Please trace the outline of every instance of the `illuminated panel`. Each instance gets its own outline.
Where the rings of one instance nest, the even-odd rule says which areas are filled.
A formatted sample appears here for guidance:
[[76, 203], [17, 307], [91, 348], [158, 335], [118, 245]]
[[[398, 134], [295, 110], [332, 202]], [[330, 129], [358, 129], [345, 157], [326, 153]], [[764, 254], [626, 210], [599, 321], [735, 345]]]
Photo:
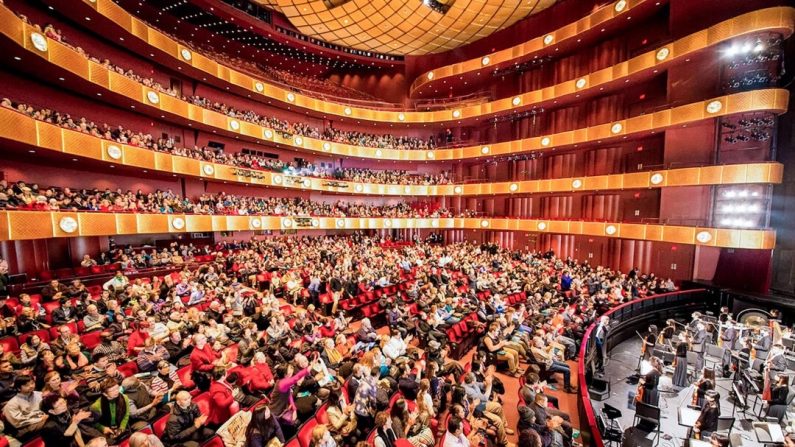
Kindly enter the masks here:
[[[501, 231], [527, 231], [531, 228], [548, 228], [549, 232], [579, 235], [637, 239], [732, 248], [771, 249], [775, 243], [775, 232], [771, 230], [748, 230], [677, 226], [632, 224], [600, 222], [555, 221], [531, 219], [463, 218], [414, 219], [410, 218], [313, 218], [319, 225], [310, 224], [305, 227], [290, 223], [291, 227], [297, 229], [347, 229], [418, 228], [453, 229], [485, 229]], [[0, 240], [17, 240], [94, 235], [104, 231], [106, 235], [123, 234], [146, 234], [193, 231], [198, 232], [220, 231], [215, 218], [226, 221], [225, 228], [230, 231], [252, 230], [252, 218], [258, 217], [261, 230], [280, 230], [285, 228], [285, 220], [296, 222], [294, 218], [271, 216], [193, 216], [189, 215], [125, 214], [126, 229], [119, 228], [119, 215], [111, 213], [72, 213], [37, 211], [1, 211], [0, 216]]]

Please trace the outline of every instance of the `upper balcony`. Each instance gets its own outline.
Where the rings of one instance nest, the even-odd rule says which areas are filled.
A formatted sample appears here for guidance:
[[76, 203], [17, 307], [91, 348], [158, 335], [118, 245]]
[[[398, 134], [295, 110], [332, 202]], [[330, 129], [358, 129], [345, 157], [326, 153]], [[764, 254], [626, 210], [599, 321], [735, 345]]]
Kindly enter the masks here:
[[602, 90], [623, 88], [625, 82], [635, 82], [652, 76], [655, 72], [683, 62], [695, 56], [700, 52], [733, 38], [761, 31], [776, 31], [788, 37], [792, 32], [795, 10], [788, 8], [773, 8], [749, 13], [670, 43], [611, 67], [547, 88], [510, 97], [465, 106], [425, 112], [415, 111], [380, 110], [326, 101], [269, 84], [263, 77], [257, 77], [219, 63], [189, 48], [186, 43], [177, 41], [133, 17], [123, 9], [107, 0], [99, 0], [95, 4], [86, 0], [77, 7], [63, 12], [75, 18], [84, 16], [116, 33], [126, 34], [125, 44], [143, 54], [155, 54], [155, 59], [166, 65], [175, 66], [183, 73], [230, 90], [242, 96], [250, 95], [260, 101], [273, 100], [285, 107], [292, 107], [341, 119], [377, 122], [399, 125], [413, 123], [453, 123], [465, 125], [500, 114], [519, 113], [560, 100], [570, 100]]

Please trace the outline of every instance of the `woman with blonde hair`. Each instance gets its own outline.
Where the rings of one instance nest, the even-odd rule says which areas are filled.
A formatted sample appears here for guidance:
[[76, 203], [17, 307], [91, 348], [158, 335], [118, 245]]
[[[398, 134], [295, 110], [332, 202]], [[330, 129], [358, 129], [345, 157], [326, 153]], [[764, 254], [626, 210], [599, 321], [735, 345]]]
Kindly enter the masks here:
[[427, 413], [430, 418], [435, 417], [433, 399], [430, 393], [431, 384], [429, 379], [423, 378], [420, 383], [416, 401], [417, 403], [417, 408], [420, 413]]

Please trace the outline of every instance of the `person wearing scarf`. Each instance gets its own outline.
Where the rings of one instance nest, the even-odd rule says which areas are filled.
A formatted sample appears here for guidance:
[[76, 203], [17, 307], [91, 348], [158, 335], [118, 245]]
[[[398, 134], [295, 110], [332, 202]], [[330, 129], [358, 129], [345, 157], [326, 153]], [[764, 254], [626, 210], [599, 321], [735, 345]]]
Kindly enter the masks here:
[[108, 444], [117, 444], [117, 441], [123, 437], [128, 429], [130, 414], [129, 408], [130, 406], [129, 399], [120, 393], [120, 388], [118, 383], [112, 379], [105, 379], [101, 385], [102, 395], [90, 407], [91, 411], [95, 414], [96, 418], [95, 428], [101, 431], [108, 440]]

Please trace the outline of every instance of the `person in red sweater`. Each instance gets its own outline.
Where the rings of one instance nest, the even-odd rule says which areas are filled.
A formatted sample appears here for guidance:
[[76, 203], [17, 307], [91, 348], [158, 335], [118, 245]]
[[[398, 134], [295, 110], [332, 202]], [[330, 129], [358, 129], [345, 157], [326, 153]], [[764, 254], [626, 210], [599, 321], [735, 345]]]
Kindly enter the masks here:
[[274, 384], [274, 378], [271, 370], [267, 362], [265, 354], [261, 352], [257, 352], [254, 357], [249, 367], [244, 370], [246, 382], [251, 393], [255, 395], [262, 394], [267, 394]]
[[227, 375], [226, 368], [218, 366], [213, 369], [213, 381], [209, 389], [210, 399], [210, 412], [208, 418], [208, 423], [212, 425], [221, 425], [237, 412], [241, 407], [246, 408], [250, 407], [259, 402], [257, 398], [244, 394], [238, 386], [239, 377], [237, 373], [233, 372]]
[[213, 350], [212, 346], [208, 344], [206, 336], [202, 334], [196, 334], [193, 339], [194, 347], [189, 358], [192, 370], [207, 373], [211, 372], [215, 366], [221, 363], [221, 358], [220, 354]]

